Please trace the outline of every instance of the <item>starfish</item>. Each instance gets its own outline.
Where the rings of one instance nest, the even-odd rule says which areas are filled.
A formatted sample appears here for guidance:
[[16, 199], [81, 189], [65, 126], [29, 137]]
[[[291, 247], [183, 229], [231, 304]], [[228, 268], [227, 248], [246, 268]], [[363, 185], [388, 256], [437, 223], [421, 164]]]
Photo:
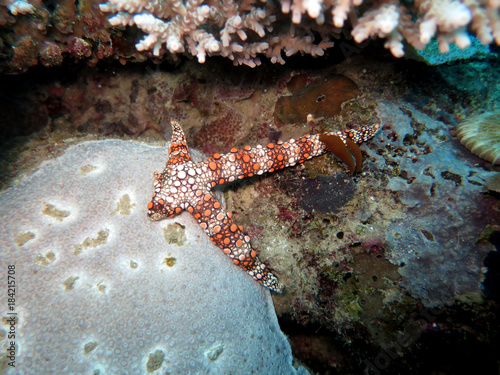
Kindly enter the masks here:
[[[204, 161], [197, 163], [192, 161], [183, 130], [178, 122], [171, 121], [173, 132], [169, 152], [169, 158], [162, 173], [154, 173], [155, 179], [154, 183], [155, 191], [151, 200], [147, 206], [149, 219], [156, 220], [174, 216], [185, 210], [191, 213], [212, 241], [239, 266], [257, 281], [275, 292], [281, 292], [284, 287], [258, 258], [256, 251], [250, 246], [250, 238], [243, 233], [243, 228], [233, 222], [231, 212], [227, 212], [211, 191], [214, 186], [292, 166], [324, 153], [329, 149], [342, 159], [352, 171], [360, 171], [361, 153], [356, 144], [367, 140], [375, 135], [379, 128], [379, 124], [353, 129], [313, 135], [306, 135], [297, 140], [291, 139], [287, 142], [270, 143], [266, 146], [259, 145], [255, 147], [245, 146], [241, 151], [233, 147], [229, 153], [222, 155], [218, 153]], [[353, 154], [356, 161], [355, 167], [349, 149]]]

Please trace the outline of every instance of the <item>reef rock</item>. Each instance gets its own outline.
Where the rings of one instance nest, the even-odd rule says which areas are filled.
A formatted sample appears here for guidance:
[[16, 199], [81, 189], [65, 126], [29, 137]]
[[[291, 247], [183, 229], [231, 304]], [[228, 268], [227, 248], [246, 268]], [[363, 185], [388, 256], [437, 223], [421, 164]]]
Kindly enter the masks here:
[[[494, 198], [485, 193], [484, 181], [493, 175], [465, 157], [457, 142], [453, 143], [447, 125], [426, 115], [410, 104], [381, 102], [376, 110], [383, 123], [397, 123], [384, 131], [380, 138], [387, 137], [385, 144], [391, 146], [384, 155], [386, 164], [398, 162], [399, 176], [387, 174], [388, 179], [387, 190], [397, 193], [400, 202], [405, 206], [405, 218], [390, 224], [386, 233], [385, 241], [388, 245], [386, 256], [393, 264], [400, 267], [399, 272], [403, 278], [402, 284], [415, 298], [419, 298], [425, 306], [432, 307], [447, 304], [451, 305], [456, 301], [481, 301], [481, 283], [484, 278], [484, 260], [488, 253], [495, 250], [494, 246], [483, 238], [499, 221], [498, 206]], [[376, 159], [379, 165], [384, 165], [383, 157], [378, 153], [368, 149], [370, 156]]]
[[[269, 291], [257, 283], [213, 245], [192, 217], [187, 213], [159, 222], [151, 222], [146, 216], [146, 207], [153, 190], [153, 171], [161, 171], [167, 158], [167, 148], [114, 140], [81, 143], [72, 146], [60, 157], [43, 163], [36, 172], [0, 194], [0, 211], [3, 221], [0, 230], [0, 261], [4, 281], [8, 271], [16, 279], [12, 305], [7, 304], [7, 287], [1, 291], [2, 341], [3, 353], [12, 340], [15, 348], [15, 368], [5, 364], [11, 361], [3, 355], [1, 360], [8, 374], [98, 374], [233, 374], [237, 373], [286, 374], [305, 373], [293, 368], [291, 349], [278, 324]], [[18, 319], [12, 330], [8, 320], [12, 315]], [[7, 339], [7, 332], [15, 332], [15, 339]]]

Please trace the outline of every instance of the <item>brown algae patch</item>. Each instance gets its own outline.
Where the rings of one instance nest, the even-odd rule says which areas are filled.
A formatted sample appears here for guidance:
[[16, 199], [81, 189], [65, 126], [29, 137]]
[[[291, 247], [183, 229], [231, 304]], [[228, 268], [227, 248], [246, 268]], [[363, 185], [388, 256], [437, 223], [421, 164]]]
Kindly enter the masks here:
[[29, 241], [35, 238], [35, 234], [31, 232], [27, 231], [25, 232], [18, 232], [16, 235], [15, 239], [16, 245], [20, 247], [27, 243]]
[[168, 224], [163, 230], [164, 237], [168, 244], [177, 244], [178, 246], [182, 246], [183, 244], [187, 239], [185, 233], [185, 227], [182, 225], [178, 223], [174, 223], [172, 224]]
[[122, 196], [117, 204], [117, 208], [110, 214], [115, 215], [113, 214], [118, 213], [121, 215], [130, 215], [133, 208], [136, 206], [135, 203], [131, 203], [131, 200], [129, 195], [127, 194], [122, 195]]
[[91, 238], [87, 237], [81, 244], [75, 245], [74, 246], [75, 249], [74, 254], [77, 255], [81, 253], [84, 250], [88, 248], [94, 248], [98, 246], [102, 245], [106, 243], [109, 236], [109, 229], [101, 229], [97, 234], [97, 238]]
[[49, 216], [60, 222], [64, 221], [62, 220], [64, 219], [70, 215], [70, 211], [59, 210], [53, 205], [51, 204], [43, 203], [42, 214]]
[[171, 257], [166, 257], [165, 260], [165, 264], [169, 267], [173, 267], [175, 265], [176, 259], [177, 258]]
[[55, 254], [51, 251], [47, 252], [44, 256], [40, 254], [39, 254], [35, 262], [39, 265], [42, 266], [47, 266], [51, 264], [55, 261]]
[[149, 357], [148, 361], [146, 365], [146, 368], [149, 373], [151, 373], [161, 368], [162, 365], [165, 358], [165, 354], [164, 352], [160, 350], [156, 350], [155, 352], [150, 354]]
[[63, 282], [64, 287], [66, 290], [70, 290], [74, 289], [75, 284], [79, 277], [73, 276], [71, 276]]
[[91, 341], [84, 345], [84, 354], [88, 354], [94, 350], [99, 345], [95, 342], [93, 342]]
[[103, 281], [102, 279], [96, 286], [99, 292], [102, 292], [100, 293], [105, 294], [106, 290], [106, 287], [103, 283], [102, 285]]
[[83, 166], [80, 169], [80, 174], [84, 176], [85, 176], [89, 173], [93, 171], [93, 170], [97, 168], [91, 165], [88, 164]]

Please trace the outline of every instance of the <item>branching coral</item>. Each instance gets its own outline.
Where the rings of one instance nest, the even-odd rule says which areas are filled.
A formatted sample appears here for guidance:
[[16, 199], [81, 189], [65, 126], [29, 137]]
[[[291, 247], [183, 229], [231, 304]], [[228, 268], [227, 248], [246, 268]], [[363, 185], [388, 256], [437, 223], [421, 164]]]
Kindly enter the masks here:
[[[59, 65], [65, 56], [72, 56], [78, 60], [85, 60], [91, 65], [104, 58], [113, 56], [123, 62], [128, 60], [143, 61], [149, 53], [155, 56], [167, 55], [175, 58], [179, 55], [195, 56], [200, 63], [206, 62], [207, 56], [217, 55], [230, 59], [237, 65], [244, 64], [253, 67], [261, 63], [260, 59], [263, 55], [275, 63], [284, 64], [287, 57], [297, 53], [321, 57], [339, 36], [351, 34], [356, 43], [378, 38], [385, 40], [384, 46], [396, 57], [402, 57], [408, 44], [421, 51], [428, 43], [437, 41], [441, 54], [449, 51], [452, 42], [463, 49], [471, 45], [470, 35], [475, 35], [483, 45], [495, 42], [500, 45], [500, 0], [267, 0], [107, 0], [90, 0], [83, 2], [45, 2], [37, 0], [0, 0], [0, 40], [0, 53], [5, 56], [3, 69], [10, 72], [21, 72], [38, 63], [48, 66]], [[134, 39], [110, 28], [137, 27], [145, 36], [135, 38], [136, 50], [129, 43]]]
[[13, 15], [24, 14], [29, 13], [33, 13], [35, 8], [30, 4], [27, 2], [23, 0], [4, 0], [1, 5], [5, 5]]
[[112, 25], [137, 25], [147, 36], [135, 46], [139, 51], [150, 50], [157, 56], [163, 53], [163, 45], [171, 54], [186, 53], [197, 57], [199, 62], [204, 62], [207, 55], [220, 55], [230, 58], [235, 64], [260, 65], [259, 54], [264, 54], [274, 62], [285, 63], [281, 51], [287, 56], [299, 52], [315, 56], [322, 55], [326, 49], [334, 45], [330, 39], [338, 37], [344, 28], [350, 30], [355, 42], [360, 43], [370, 38], [386, 38], [385, 46], [396, 57], [403, 57], [405, 41], [419, 50], [436, 37], [442, 53], [448, 52], [450, 43], [454, 43], [462, 49], [470, 46], [469, 32], [475, 34], [484, 45], [494, 41], [500, 45], [500, 0], [416, 0], [412, 3], [396, 0], [280, 0], [279, 4], [271, 1], [241, 0], [110, 0], [100, 6], [102, 11], [114, 14], [109, 20]]

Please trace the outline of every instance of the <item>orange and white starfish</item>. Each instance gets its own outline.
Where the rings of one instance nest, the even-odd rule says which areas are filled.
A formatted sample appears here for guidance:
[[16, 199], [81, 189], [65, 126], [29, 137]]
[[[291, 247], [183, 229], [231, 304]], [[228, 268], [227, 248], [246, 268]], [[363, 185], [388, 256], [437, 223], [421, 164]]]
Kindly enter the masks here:
[[[329, 149], [346, 162], [352, 171], [360, 168], [361, 154], [356, 144], [372, 138], [381, 126], [378, 124], [361, 128], [314, 135], [306, 135], [297, 140], [291, 139], [287, 142], [279, 141], [275, 144], [271, 143], [266, 146], [259, 145], [255, 147], [246, 146], [241, 151], [234, 148], [228, 153], [223, 155], [217, 153], [199, 164], [192, 161], [183, 131], [178, 122], [172, 120], [173, 133], [169, 153], [169, 158], [162, 174], [155, 172], [154, 191], [152, 199], [148, 204], [148, 215], [153, 221], [173, 216], [185, 210], [191, 213], [214, 243], [218, 246], [239, 266], [243, 268], [256, 280], [275, 292], [281, 292], [284, 286], [278, 280], [256, 256], [256, 251], [250, 246], [250, 238], [242, 232], [242, 228], [233, 222], [231, 213], [227, 212], [211, 191], [214, 186], [292, 166], [324, 153]], [[353, 153], [356, 162], [355, 166], [349, 150]]]

